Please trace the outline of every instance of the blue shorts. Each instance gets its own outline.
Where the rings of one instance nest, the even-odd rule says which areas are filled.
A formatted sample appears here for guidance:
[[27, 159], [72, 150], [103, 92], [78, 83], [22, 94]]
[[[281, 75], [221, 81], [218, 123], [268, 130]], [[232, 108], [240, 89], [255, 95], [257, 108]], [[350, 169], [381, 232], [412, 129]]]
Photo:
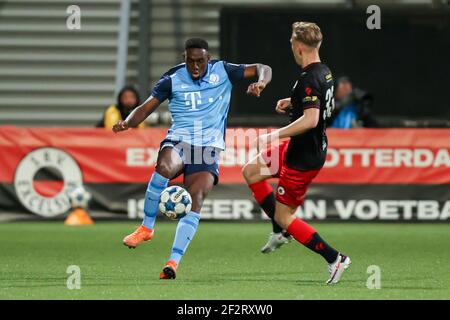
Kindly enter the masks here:
[[214, 186], [219, 182], [219, 167], [218, 163], [220, 155], [221, 149], [215, 147], [203, 146], [194, 146], [184, 142], [179, 142], [166, 139], [160, 143], [160, 151], [167, 147], [173, 148], [180, 156], [184, 164], [183, 170], [175, 178], [182, 173], [186, 176], [194, 173], [206, 171], [211, 173], [214, 178]]

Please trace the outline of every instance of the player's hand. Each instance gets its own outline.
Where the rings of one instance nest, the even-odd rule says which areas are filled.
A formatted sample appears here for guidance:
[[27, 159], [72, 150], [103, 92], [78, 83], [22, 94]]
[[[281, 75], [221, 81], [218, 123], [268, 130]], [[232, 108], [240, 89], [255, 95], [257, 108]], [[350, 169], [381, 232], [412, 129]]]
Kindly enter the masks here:
[[286, 99], [282, 99], [278, 100], [276, 107], [276, 112], [282, 114], [286, 113], [286, 109], [288, 109], [291, 105], [291, 99], [289, 98], [284, 98]]
[[112, 127], [113, 132], [117, 133], [129, 129], [129, 127], [127, 121], [122, 120], [118, 122]]
[[263, 91], [266, 85], [264, 82], [260, 81], [258, 82], [257, 82], [250, 84], [247, 90], [247, 94], [257, 97], [260, 97], [261, 92]]

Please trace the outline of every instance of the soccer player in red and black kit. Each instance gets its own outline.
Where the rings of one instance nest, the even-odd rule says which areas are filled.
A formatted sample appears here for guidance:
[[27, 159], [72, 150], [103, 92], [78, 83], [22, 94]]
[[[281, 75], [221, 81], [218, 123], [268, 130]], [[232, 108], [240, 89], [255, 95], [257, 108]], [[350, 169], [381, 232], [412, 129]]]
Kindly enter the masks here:
[[[303, 204], [306, 191], [309, 185], [317, 175], [324, 164], [327, 150], [326, 119], [330, 117], [334, 106], [333, 87], [333, 77], [329, 68], [320, 61], [319, 50], [322, 40], [322, 34], [320, 29], [315, 23], [305, 22], [294, 22], [291, 40], [292, 51], [296, 62], [301, 68], [298, 80], [294, 84], [291, 97], [279, 100], [276, 107], [276, 112], [283, 113], [289, 111], [290, 119], [290, 124], [258, 138], [258, 148], [270, 142], [271, 147], [261, 152], [244, 167], [243, 174], [252, 191], [255, 198], [269, 216], [274, 219], [280, 230], [284, 230], [299, 242], [308, 248], [324, 257], [328, 264], [329, 278], [326, 283], [333, 284], [339, 281], [344, 271], [350, 264], [350, 258], [340, 253], [323, 240], [314, 228], [294, 215], [297, 207]], [[278, 177], [279, 181], [275, 196], [271, 187], [266, 180], [273, 177]], [[291, 138], [275, 146], [274, 141]], [[276, 245], [272, 248], [280, 247], [281, 241]]]

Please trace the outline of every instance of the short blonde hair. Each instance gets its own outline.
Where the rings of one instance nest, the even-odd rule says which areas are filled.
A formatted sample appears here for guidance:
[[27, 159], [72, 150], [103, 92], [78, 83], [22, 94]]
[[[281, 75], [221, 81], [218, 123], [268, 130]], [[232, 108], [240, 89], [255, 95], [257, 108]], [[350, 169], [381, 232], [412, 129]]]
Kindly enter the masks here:
[[323, 37], [322, 33], [318, 25], [314, 23], [310, 22], [294, 22], [292, 25], [293, 35], [294, 39], [305, 44], [310, 47], [319, 48], [321, 44]]

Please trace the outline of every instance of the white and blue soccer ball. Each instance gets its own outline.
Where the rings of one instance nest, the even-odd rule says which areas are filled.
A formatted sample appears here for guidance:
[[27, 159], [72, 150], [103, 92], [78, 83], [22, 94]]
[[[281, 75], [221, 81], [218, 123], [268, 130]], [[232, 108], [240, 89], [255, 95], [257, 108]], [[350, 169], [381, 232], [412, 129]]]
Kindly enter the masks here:
[[192, 199], [188, 191], [183, 188], [179, 186], [170, 186], [163, 190], [160, 196], [159, 208], [160, 212], [167, 216], [168, 218], [173, 219], [179, 219], [183, 217], [191, 211], [192, 205]]
[[91, 194], [82, 186], [78, 186], [74, 188], [70, 190], [69, 189], [68, 195], [67, 193], [72, 208], [81, 208], [86, 209], [88, 205], [88, 203], [91, 198]]

